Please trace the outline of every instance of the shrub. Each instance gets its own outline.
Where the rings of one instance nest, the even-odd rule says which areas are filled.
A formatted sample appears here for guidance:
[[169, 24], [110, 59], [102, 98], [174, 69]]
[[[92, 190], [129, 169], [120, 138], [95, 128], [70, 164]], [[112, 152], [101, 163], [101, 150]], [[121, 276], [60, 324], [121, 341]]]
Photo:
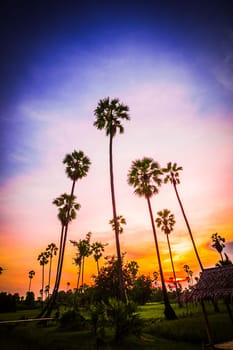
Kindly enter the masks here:
[[60, 323], [60, 327], [65, 330], [80, 330], [85, 328], [86, 323], [85, 318], [81, 315], [79, 311], [75, 310], [69, 310], [62, 314], [61, 318], [59, 319]]
[[141, 333], [142, 326], [142, 322], [138, 315], [135, 313], [136, 307], [134, 303], [130, 302], [126, 304], [121, 301], [114, 298], [110, 298], [109, 303], [107, 308], [108, 318], [112, 327], [114, 328], [115, 340], [119, 341], [120, 340], [127, 335], [132, 334], [139, 336]]

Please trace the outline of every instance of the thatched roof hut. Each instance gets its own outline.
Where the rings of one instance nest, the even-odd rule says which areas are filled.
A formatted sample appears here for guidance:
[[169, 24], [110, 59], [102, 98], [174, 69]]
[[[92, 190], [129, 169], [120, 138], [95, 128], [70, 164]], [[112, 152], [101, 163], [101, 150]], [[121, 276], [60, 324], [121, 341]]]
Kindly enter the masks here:
[[226, 303], [227, 310], [233, 323], [233, 318], [229, 303], [233, 302], [233, 264], [220, 267], [205, 269], [200, 273], [200, 278], [196, 284], [196, 285], [192, 287], [191, 291], [187, 291], [183, 293], [181, 297], [181, 301], [186, 302], [192, 301], [195, 302], [200, 302], [202, 306], [203, 315], [205, 320], [205, 325], [209, 343], [207, 346], [208, 349], [233, 349], [233, 342], [229, 342], [221, 344], [213, 344], [213, 339], [211, 333], [210, 327], [207, 314], [204, 303], [205, 300], [217, 301], [219, 299], [224, 299]]
[[224, 266], [205, 269], [200, 273], [200, 278], [196, 284], [190, 292], [185, 292], [182, 297], [182, 301], [189, 301], [200, 302], [206, 300], [212, 300], [216, 301], [216, 300], [224, 298], [231, 302], [233, 301], [233, 264]]

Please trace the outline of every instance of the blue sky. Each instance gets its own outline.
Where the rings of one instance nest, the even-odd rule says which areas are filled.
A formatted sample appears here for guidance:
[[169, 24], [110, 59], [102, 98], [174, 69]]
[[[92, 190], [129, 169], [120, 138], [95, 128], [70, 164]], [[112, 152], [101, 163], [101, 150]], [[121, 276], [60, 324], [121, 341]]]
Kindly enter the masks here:
[[[28, 121], [20, 111], [19, 106], [24, 101], [36, 100], [43, 105], [53, 103], [58, 107], [64, 97], [67, 103], [73, 104], [74, 88], [77, 96], [76, 103], [99, 89], [99, 97], [111, 91], [113, 81], [119, 92], [127, 86], [137, 84], [152, 76], [157, 79], [191, 79], [194, 88], [193, 98], [203, 98], [200, 109], [214, 108], [217, 104], [226, 109], [232, 109], [233, 34], [232, 29], [232, 7], [230, 1], [196, 1], [178, 1], [172, 4], [166, 1], [127, 1], [123, 2], [91, 1], [80, 2], [49, 1], [45, 4], [41, 1], [3, 2], [2, 23], [3, 30], [1, 64], [1, 102], [0, 106], [1, 128], [1, 147], [5, 162], [2, 168], [1, 178], [24, 169], [24, 163], [11, 158], [11, 154], [19, 149], [27, 149], [29, 153], [37, 153], [31, 144], [42, 124]], [[196, 85], [201, 86], [203, 95], [198, 89], [198, 97], [195, 89]]]
[[[170, 161], [176, 161], [183, 166], [181, 193], [187, 208], [206, 266], [216, 260], [216, 252], [207, 257], [210, 234], [216, 232], [225, 235], [229, 243], [227, 252], [232, 255], [232, 201], [233, 139], [233, 14], [231, 1], [97, 1], [20, 1], [3, 1], [1, 15], [1, 40], [0, 75], [1, 79], [0, 100], [0, 126], [2, 160], [0, 169], [1, 201], [1, 220], [0, 245], [3, 262], [11, 270], [15, 266], [12, 260], [9, 264], [7, 252], [13, 239], [16, 247], [23, 245], [24, 249], [14, 251], [15, 256], [25, 260], [19, 270], [21, 275], [27, 274], [28, 265], [36, 266], [36, 254], [51, 241], [57, 241], [59, 228], [55, 210], [50, 203], [56, 196], [69, 189], [69, 182], [65, 177], [62, 161], [66, 153], [81, 149], [90, 157], [92, 164], [89, 176], [78, 186], [78, 194], [82, 207], [79, 218], [71, 227], [70, 239], [78, 239], [91, 230], [97, 238], [108, 242], [110, 251], [114, 251], [114, 237], [109, 234], [108, 220], [112, 217], [109, 190], [107, 142], [105, 135], [93, 127], [94, 113], [98, 100], [106, 96], [115, 97], [129, 105], [131, 120], [125, 127], [125, 134], [114, 139], [114, 153], [118, 212], [126, 217], [128, 225], [122, 240], [123, 249], [132, 257], [137, 256], [144, 267], [153, 265], [154, 248], [147, 217], [146, 207], [142, 199], [135, 198], [132, 190], [126, 183], [127, 172], [133, 159], [144, 156], [152, 156], [163, 165]], [[187, 258], [191, 253], [190, 242], [183, 239], [186, 233], [174, 198], [169, 196], [169, 189], [164, 189], [155, 201], [155, 211], [168, 207], [175, 212], [177, 219], [177, 237], [174, 241], [177, 261], [181, 253]], [[67, 274], [70, 279], [72, 251], [68, 249]], [[14, 281], [6, 276], [5, 286], [13, 285]], [[161, 235], [161, 244], [165, 252], [167, 248]], [[141, 249], [149, 254], [138, 252], [137, 244], [141, 244]]]

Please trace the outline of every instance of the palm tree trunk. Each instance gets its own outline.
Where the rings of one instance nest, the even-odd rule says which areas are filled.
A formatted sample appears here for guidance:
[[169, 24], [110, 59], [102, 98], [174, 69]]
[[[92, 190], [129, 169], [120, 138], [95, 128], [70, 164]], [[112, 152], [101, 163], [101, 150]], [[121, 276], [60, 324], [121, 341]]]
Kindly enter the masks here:
[[44, 265], [42, 265], [42, 294], [41, 292], [42, 296], [42, 301], [43, 303], [43, 299], [44, 287]]
[[48, 296], [49, 298], [50, 284], [51, 278], [51, 274], [52, 260], [52, 256], [50, 256], [49, 270], [48, 285]]
[[29, 287], [28, 291], [30, 292], [31, 286], [31, 278], [29, 278]]
[[177, 319], [177, 317], [172, 307], [171, 306], [169, 301], [165, 283], [164, 278], [161, 261], [160, 256], [159, 248], [158, 243], [154, 221], [151, 205], [149, 197], [147, 197], [147, 201], [149, 210], [150, 216], [153, 232], [156, 250], [158, 260], [159, 268], [161, 279], [163, 296], [165, 307], [164, 313], [167, 320], [172, 320]]
[[170, 243], [169, 236], [170, 235], [166, 234], [167, 236], [167, 240], [169, 251], [170, 258], [172, 267], [173, 273], [175, 284], [177, 299], [179, 306], [182, 307], [182, 305], [180, 301], [180, 297], [177, 285], [177, 281], [176, 276], [174, 265], [172, 255]]
[[97, 266], [97, 271], [99, 277], [100, 268], [99, 270], [99, 260], [97, 258], [96, 262]]
[[81, 272], [81, 263], [78, 267], [78, 272], [77, 283], [75, 292], [74, 297], [74, 306], [75, 310], [77, 308], [77, 304], [79, 289], [80, 280]]
[[185, 213], [184, 210], [181, 200], [178, 193], [175, 180], [172, 175], [173, 184], [178, 201], [184, 218], [190, 236], [193, 246], [198, 262], [201, 269], [202, 272], [203, 270], [203, 266], [198, 253], [194, 240], [189, 223]]
[[82, 292], [84, 292], [84, 262], [85, 258], [83, 255], [82, 261], [83, 259], [82, 264]]
[[119, 229], [117, 221], [116, 204], [115, 197], [114, 184], [113, 165], [112, 146], [113, 138], [112, 134], [110, 134], [109, 153], [110, 177], [111, 193], [112, 199], [113, 217], [115, 228], [115, 236], [116, 244], [117, 256], [118, 266], [119, 286], [119, 297], [122, 301], [126, 302], [126, 297], [124, 289], [123, 273], [122, 268], [122, 260], [120, 248], [119, 235]]
[[218, 252], [220, 253], [221, 261], [225, 260], [223, 258], [222, 252]]
[[77, 283], [77, 291], [79, 288], [80, 281], [81, 271], [81, 263], [79, 266], [78, 276]]

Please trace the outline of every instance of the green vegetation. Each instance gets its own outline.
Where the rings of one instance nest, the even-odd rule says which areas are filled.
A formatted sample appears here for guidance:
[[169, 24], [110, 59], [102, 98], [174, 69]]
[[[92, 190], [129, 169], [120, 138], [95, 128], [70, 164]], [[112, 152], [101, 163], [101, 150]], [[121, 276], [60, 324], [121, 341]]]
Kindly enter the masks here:
[[[95, 349], [131, 349], [188, 350], [202, 350], [202, 344], [207, 342], [203, 318], [199, 305], [190, 304], [187, 308], [180, 309], [178, 305], [172, 305], [178, 317], [178, 320], [168, 321], [164, 319], [163, 311], [164, 305], [161, 303], [149, 303], [143, 306], [138, 307], [135, 313], [135, 306], [126, 304], [116, 300], [112, 299], [108, 305], [99, 304], [99, 308], [90, 310], [81, 308], [80, 312], [69, 309], [61, 311], [60, 321], [50, 321], [47, 326], [39, 324], [35, 321], [23, 325], [11, 326], [0, 325], [0, 347], [10, 350], [51, 349], [55, 350], [68, 349], [94, 350]], [[206, 305], [209, 313], [209, 319], [215, 342], [220, 342], [230, 340], [232, 336], [232, 325], [228, 316], [224, 310], [224, 304], [220, 302], [220, 313], [214, 313], [213, 308], [211, 303]], [[0, 314], [0, 319], [2, 320], [34, 318], [36, 314], [36, 310], [22, 310], [15, 313], [5, 313]]]

